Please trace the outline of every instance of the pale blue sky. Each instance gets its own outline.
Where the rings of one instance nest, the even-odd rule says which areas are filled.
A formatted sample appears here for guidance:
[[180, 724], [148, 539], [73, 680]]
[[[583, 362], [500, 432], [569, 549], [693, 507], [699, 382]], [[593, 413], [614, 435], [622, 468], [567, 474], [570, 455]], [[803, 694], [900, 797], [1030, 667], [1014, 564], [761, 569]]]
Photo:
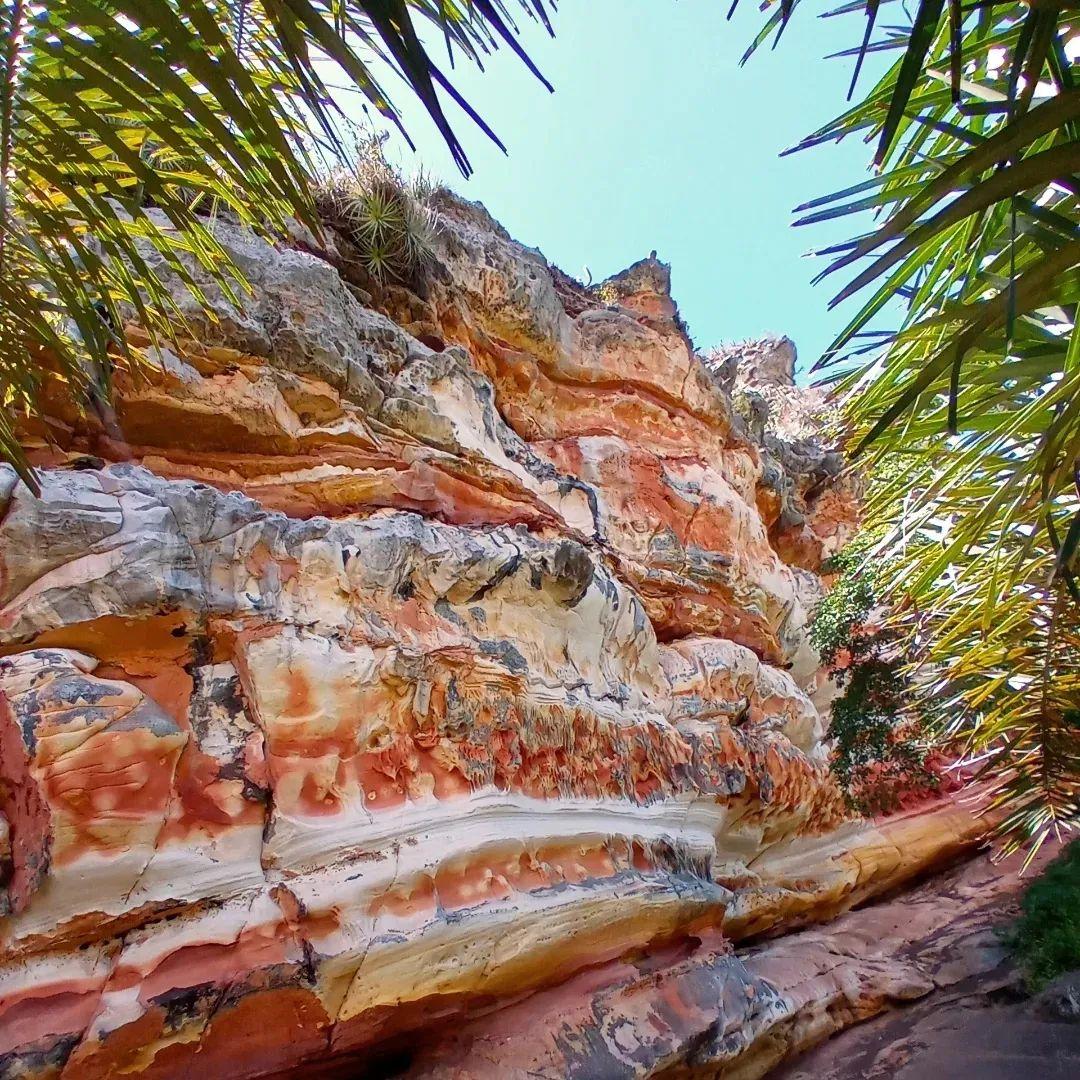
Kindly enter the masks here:
[[699, 347], [771, 332], [788, 333], [798, 344], [801, 369], [813, 361], [844, 322], [844, 312], [826, 311], [833, 280], [813, 288], [809, 282], [825, 260], [804, 258], [805, 251], [851, 235], [852, 220], [794, 230], [791, 212], [795, 204], [863, 180], [871, 148], [852, 139], [783, 158], [778, 153], [843, 109], [852, 60], [821, 57], [852, 45], [861, 31], [861, 17], [822, 20], [800, 10], [776, 51], [761, 51], [741, 70], [737, 62], [762, 20], [755, 3], [745, 0], [732, 24], [724, 19], [730, 0], [561, 0], [553, 41], [535, 26], [524, 29], [526, 48], [556, 89], [550, 95], [507, 50], [501, 51], [482, 74], [458, 65], [458, 86], [509, 147], [506, 157], [460, 114], [454, 117], [476, 171], [471, 181], [462, 180], [435, 131], [414, 106], [405, 111], [418, 154], [394, 146], [390, 152], [407, 170], [422, 164], [468, 198], [481, 200], [518, 240], [540, 248], [549, 259], [574, 276], [601, 279], [655, 250], [673, 266], [673, 290]]

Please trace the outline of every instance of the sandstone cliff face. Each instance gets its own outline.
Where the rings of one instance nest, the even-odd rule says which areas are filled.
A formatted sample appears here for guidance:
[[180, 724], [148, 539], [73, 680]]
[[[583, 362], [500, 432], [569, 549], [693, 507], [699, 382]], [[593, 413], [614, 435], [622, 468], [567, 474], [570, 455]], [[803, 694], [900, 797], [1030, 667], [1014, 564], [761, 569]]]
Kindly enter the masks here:
[[[302, 237], [275, 246], [222, 224], [218, 236], [253, 285], [242, 309], [205, 283], [217, 317], [208, 319], [175, 287], [189, 318], [174, 349], [148, 347], [145, 371], [117, 376], [117, 436], [98, 429], [57, 392], [48, 429], [26, 432], [42, 477], [40, 497], [0, 471], [0, 1077], [254, 1077], [342, 1058], [431, 1041], [440, 1027], [643, 954], [674, 964], [699, 947], [719, 956], [747, 935], [828, 917], [957, 853], [979, 833], [969, 814], [947, 807], [878, 824], [850, 821], [827, 770], [826, 719], [812, 701], [822, 677], [805, 628], [822, 586], [815, 571], [852, 530], [858, 493], [813, 443], [756, 438], [682, 330], [664, 265], [649, 259], [617, 277], [619, 303], [605, 304], [507, 236], [480, 208], [447, 197], [438, 261], [422, 294], [362, 281], [342, 245]], [[701, 1005], [722, 1014], [728, 993], [768, 1008], [778, 993], [752, 971], [730, 964], [724, 994]], [[651, 1075], [665, 1063], [654, 1063], [609, 1075]]]

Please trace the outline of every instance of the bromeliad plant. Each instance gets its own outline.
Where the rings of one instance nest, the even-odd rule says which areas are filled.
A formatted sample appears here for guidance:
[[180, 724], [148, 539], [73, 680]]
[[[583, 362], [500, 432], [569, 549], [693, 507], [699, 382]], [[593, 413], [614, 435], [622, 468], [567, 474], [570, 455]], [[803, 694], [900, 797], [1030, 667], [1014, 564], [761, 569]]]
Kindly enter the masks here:
[[[893, 480], [876, 486], [866, 518], [890, 524], [877, 550], [896, 566], [886, 592], [904, 610], [906, 645], [940, 674], [923, 690], [943, 706], [943, 737], [962, 740], [989, 780], [1008, 849], [1030, 840], [1034, 852], [1047, 836], [1080, 826], [1080, 330], [1075, 319], [1080, 295], [1080, 84], [1075, 60], [1080, 52], [1080, 14], [1074, 4], [918, 1], [912, 12], [891, 0], [846, 3], [829, 15], [865, 14], [852, 89], [867, 53], [895, 54], [897, 59], [859, 103], [801, 143], [800, 149], [852, 135], [874, 142], [874, 177], [801, 207], [803, 224], [850, 215], [876, 214], [873, 226], [826, 252], [833, 260], [823, 275], [850, 274], [833, 303], [861, 295], [864, 304], [816, 366], [845, 396], [851, 446], [870, 472], [885, 455], [904, 463]], [[801, 0], [779, 0], [753, 47], [784, 29]], [[903, 309], [899, 327], [885, 330], [880, 324], [898, 298]]]
[[421, 41], [416, 24], [430, 23], [447, 49], [475, 62], [502, 42], [536, 71], [522, 50], [509, 13], [512, 7], [550, 27], [547, 0], [154, 0], [4, 0], [0, 6], [0, 457], [12, 462], [28, 485], [36, 482], [15, 436], [14, 417], [35, 414], [45, 371], [70, 383], [75, 395], [92, 401], [107, 395], [110, 364], [137, 362], [121, 331], [123, 309], [131, 309], [153, 339], [172, 337], [182, 318], [154, 266], [177, 273], [197, 299], [202, 297], [189, 268], [192, 259], [231, 296], [244, 289], [243, 278], [214, 239], [207, 213], [225, 210], [255, 230], [276, 234], [291, 216], [318, 230], [308, 178], [322, 162], [342, 155], [342, 113], [333, 96], [342, 81], [398, 128], [402, 122], [380, 80], [400, 77], [435, 122], [464, 174], [469, 161], [443, 110], [444, 97], [453, 100], [492, 138], [499, 141], [458, 93]]
[[348, 164], [335, 167], [315, 182], [315, 203], [320, 219], [333, 227], [350, 242], [362, 267], [380, 283], [396, 280], [416, 284], [433, 259], [435, 241], [440, 229], [439, 216], [432, 203], [441, 188], [421, 173], [408, 181], [385, 160], [381, 138], [369, 136], [360, 140]]

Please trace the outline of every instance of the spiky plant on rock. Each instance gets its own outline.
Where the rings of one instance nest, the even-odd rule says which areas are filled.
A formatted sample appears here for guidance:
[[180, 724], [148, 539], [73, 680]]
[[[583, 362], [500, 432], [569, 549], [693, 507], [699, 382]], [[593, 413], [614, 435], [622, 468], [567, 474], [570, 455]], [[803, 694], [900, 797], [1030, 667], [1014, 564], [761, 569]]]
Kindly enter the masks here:
[[397, 280], [410, 283], [418, 280], [432, 260], [434, 243], [440, 227], [438, 214], [430, 203], [440, 189], [423, 174], [408, 182], [385, 160], [380, 138], [370, 137], [358, 142], [355, 156], [347, 167], [335, 168], [315, 184], [315, 204], [321, 220], [335, 229], [350, 242], [362, 267], [380, 283]]

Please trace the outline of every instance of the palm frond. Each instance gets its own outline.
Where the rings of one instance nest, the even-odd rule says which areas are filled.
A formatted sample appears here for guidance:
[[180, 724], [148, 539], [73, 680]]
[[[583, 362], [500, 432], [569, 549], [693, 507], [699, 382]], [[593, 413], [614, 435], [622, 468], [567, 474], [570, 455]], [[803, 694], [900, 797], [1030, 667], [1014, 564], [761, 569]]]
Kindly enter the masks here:
[[[0, 409], [0, 452], [32, 487], [35, 479], [14, 434], [19, 418], [34, 417], [44, 379], [66, 382], [77, 401], [106, 413], [112, 366], [139, 364], [140, 354], [125, 342], [124, 319], [134, 317], [156, 343], [184, 331], [179, 307], [161, 277], [178, 275], [197, 300], [204, 299], [189, 268], [191, 260], [232, 298], [246, 285], [207, 227], [207, 212], [227, 213], [264, 236], [278, 235], [292, 217], [319, 231], [308, 179], [324, 159], [345, 153], [345, 123], [325, 80], [332, 69], [345, 76], [390, 123], [402, 127], [400, 115], [381, 84], [396, 76], [418, 97], [465, 174], [471, 166], [443, 108], [444, 97], [465, 104], [424, 46], [418, 27], [438, 27], [446, 46], [476, 63], [501, 44], [512, 48], [537, 73], [522, 49], [506, 3], [495, 0], [169, 0], [54, 0], [46, 4], [14, 0], [0, 10]], [[518, 0], [516, 7], [551, 31], [547, 0]], [[492, 139], [495, 135], [467, 105], [466, 111]]]
[[[1080, 34], [1080, 16], [1066, 5], [983, 2], [973, 6], [921, 0], [900, 34], [902, 54], [860, 101], [803, 141], [799, 149], [853, 136], [876, 145], [874, 178], [806, 205], [803, 223], [875, 213], [875, 225], [849, 243], [835, 246], [827, 274], [851, 273], [834, 302], [862, 295], [862, 306], [815, 367], [844, 399], [852, 443], [861, 449], [872, 477], [879, 461], [903, 461], [904, 468], [873, 484], [867, 519], [889, 525], [878, 547], [898, 568], [891, 589], [914, 660], [935, 673], [927, 705], [940, 716], [940, 735], [986, 763], [993, 776], [993, 806], [1009, 847], [1080, 825], [1080, 662], [1077, 548], [1080, 544], [1080, 233], [1080, 96], [1069, 54]], [[887, 305], [899, 298], [905, 306], [901, 324], [864, 344]], [[878, 5], [868, 1], [840, 9], [876, 21]], [[856, 70], [873, 43], [864, 27]]]

